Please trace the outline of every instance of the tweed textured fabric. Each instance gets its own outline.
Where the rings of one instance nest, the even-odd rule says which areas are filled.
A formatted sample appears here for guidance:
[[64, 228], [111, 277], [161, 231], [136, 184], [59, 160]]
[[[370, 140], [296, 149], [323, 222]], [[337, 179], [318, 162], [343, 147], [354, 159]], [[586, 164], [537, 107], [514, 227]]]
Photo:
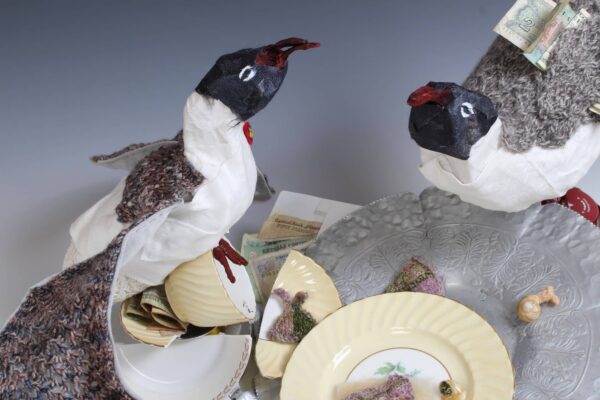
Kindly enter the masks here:
[[413, 257], [409, 263], [403, 268], [391, 284], [386, 288], [385, 292], [387, 293], [407, 291], [428, 293], [443, 296], [445, 295], [445, 291], [443, 283], [440, 278], [436, 276], [432, 270], [427, 266], [419, 261], [418, 259]]
[[190, 201], [204, 178], [191, 164], [187, 159], [184, 153], [184, 141], [179, 139], [178, 144], [161, 147], [151, 153], [139, 162], [127, 177], [121, 203], [117, 206], [116, 211], [119, 221], [123, 223], [130, 223], [177, 203]]
[[128, 230], [124, 230], [103, 252], [52, 277], [45, 283], [31, 289], [19, 309], [0, 333], [0, 399], [131, 399], [121, 384], [115, 370], [113, 347], [110, 334], [108, 317], [111, 287], [123, 240]]
[[409, 379], [400, 375], [390, 375], [387, 381], [382, 385], [362, 390], [351, 394], [344, 399], [346, 400], [414, 400], [414, 395], [411, 383], [410, 383]]
[[559, 37], [557, 45], [551, 54], [546, 72], [539, 70], [524, 57], [521, 50], [502, 37], [498, 37], [465, 82], [464, 87], [488, 96], [498, 108], [499, 116], [503, 123], [504, 130], [502, 140], [504, 147], [510, 151], [523, 152], [534, 146], [545, 148], [557, 148], [563, 146], [569, 139], [572, 133], [581, 125], [593, 122], [600, 122], [600, 116], [590, 112], [589, 107], [594, 103], [600, 102], [600, 0], [573, 0], [574, 9], [586, 8], [592, 17], [582, 23], [580, 27], [566, 31]]

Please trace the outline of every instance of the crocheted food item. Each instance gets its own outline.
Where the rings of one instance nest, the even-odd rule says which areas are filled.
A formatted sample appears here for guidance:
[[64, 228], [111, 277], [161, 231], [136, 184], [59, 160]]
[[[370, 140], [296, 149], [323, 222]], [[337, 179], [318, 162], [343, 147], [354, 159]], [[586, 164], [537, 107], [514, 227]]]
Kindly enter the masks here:
[[272, 292], [284, 301], [284, 311], [277, 319], [268, 332], [268, 337], [270, 340], [284, 343], [299, 343], [305, 335], [316, 325], [316, 321], [311, 314], [304, 310], [302, 306], [308, 295], [305, 291], [296, 293], [293, 299], [287, 291], [281, 287]]
[[560, 301], [559, 297], [555, 294], [552, 286], [549, 286], [537, 294], [529, 295], [522, 298], [519, 303], [517, 309], [518, 315], [521, 320], [527, 322], [531, 322], [538, 319], [541, 314], [541, 304], [546, 303], [550, 303], [553, 305], [558, 305]]
[[441, 381], [439, 387], [442, 399], [443, 400], [466, 400], [466, 393], [452, 380]]
[[346, 397], [344, 400], [414, 400], [414, 395], [412, 386], [408, 378], [400, 375], [390, 375], [385, 383], [381, 385], [369, 388], [353, 393]]
[[385, 292], [387, 293], [408, 291], [413, 292], [421, 292], [443, 296], [445, 295], [445, 291], [443, 283], [440, 278], [435, 275], [431, 268], [422, 263], [417, 259], [413, 257], [409, 263], [405, 266], [391, 284], [386, 288]]

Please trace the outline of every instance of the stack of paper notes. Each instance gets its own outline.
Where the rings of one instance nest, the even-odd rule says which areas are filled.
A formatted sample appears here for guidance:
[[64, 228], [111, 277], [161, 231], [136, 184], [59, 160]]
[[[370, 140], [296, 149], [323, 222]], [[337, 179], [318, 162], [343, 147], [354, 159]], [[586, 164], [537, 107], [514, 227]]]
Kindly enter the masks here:
[[249, 271], [257, 301], [264, 304], [268, 298], [276, 278], [290, 251], [295, 250], [303, 252], [311, 245], [318, 234], [346, 215], [358, 209], [357, 205], [328, 200], [312, 196], [283, 191], [280, 194], [270, 215], [258, 233], [244, 235], [241, 250], [242, 254], [249, 262]]
[[147, 288], [144, 292], [126, 299], [122, 304], [121, 314], [122, 318], [122, 322], [127, 332], [134, 335], [136, 339], [147, 343], [163, 347], [167, 347], [178, 337], [186, 332], [188, 324], [179, 320], [169, 305], [165, 292], [164, 285]]

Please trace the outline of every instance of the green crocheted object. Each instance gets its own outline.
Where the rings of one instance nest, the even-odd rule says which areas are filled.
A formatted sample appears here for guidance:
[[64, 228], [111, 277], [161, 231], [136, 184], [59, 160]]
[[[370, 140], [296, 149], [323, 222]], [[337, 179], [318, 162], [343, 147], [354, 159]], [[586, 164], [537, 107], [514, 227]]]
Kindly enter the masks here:
[[432, 269], [415, 258], [412, 258], [410, 262], [406, 265], [390, 285], [385, 290], [386, 293], [410, 291], [411, 292], [422, 292], [444, 296], [445, 292], [443, 283], [440, 278], [436, 276]]
[[308, 296], [306, 292], [300, 292], [296, 293], [293, 299], [285, 289], [280, 288], [273, 291], [273, 293], [281, 298], [284, 303], [284, 308], [283, 312], [277, 319], [268, 332], [268, 338], [271, 340], [284, 343], [298, 343], [317, 323], [310, 313], [303, 309], [302, 305]]

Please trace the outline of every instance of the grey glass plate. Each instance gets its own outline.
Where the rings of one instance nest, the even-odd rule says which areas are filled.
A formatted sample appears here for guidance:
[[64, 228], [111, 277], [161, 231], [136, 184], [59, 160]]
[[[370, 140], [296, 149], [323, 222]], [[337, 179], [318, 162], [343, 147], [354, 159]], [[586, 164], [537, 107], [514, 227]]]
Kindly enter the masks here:
[[[362, 298], [381, 293], [405, 263], [413, 256], [417, 256], [434, 267], [445, 283], [448, 296], [472, 308], [491, 323], [504, 341], [511, 355], [516, 373], [516, 400], [600, 400], [600, 230], [579, 215], [558, 205], [534, 206], [525, 211], [512, 214], [488, 211], [461, 201], [458, 197], [431, 187], [420, 195], [400, 194], [381, 199], [351, 214], [323, 233], [306, 253], [328, 271], [338, 288], [345, 304]], [[522, 296], [536, 292], [551, 284], [561, 299], [561, 305], [554, 307], [544, 307], [542, 317], [529, 325], [519, 321], [516, 315], [516, 305]]]

